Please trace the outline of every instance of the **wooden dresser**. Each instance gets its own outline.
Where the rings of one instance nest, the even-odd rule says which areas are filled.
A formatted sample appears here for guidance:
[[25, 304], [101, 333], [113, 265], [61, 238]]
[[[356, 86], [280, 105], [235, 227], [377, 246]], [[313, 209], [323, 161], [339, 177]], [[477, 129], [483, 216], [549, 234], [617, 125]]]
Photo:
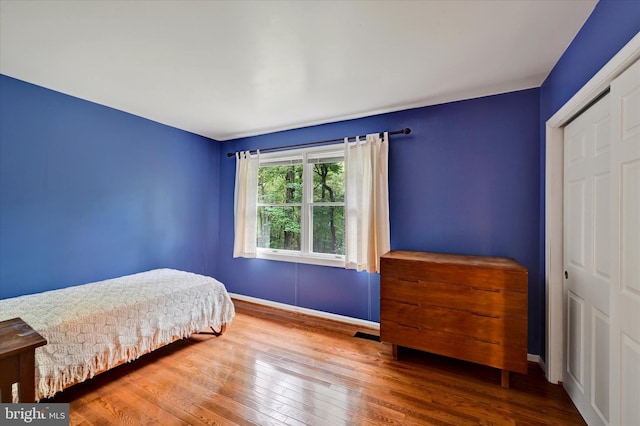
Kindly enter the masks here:
[[402, 251], [391, 251], [381, 257], [380, 340], [393, 344], [393, 357], [397, 360], [397, 346], [403, 346], [502, 369], [501, 383], [503, 387], [509, 387], [509, 371], [527, 374], [527, 326], [528, 317], [527, 300], [528, 296], [527, 269], [511, 259], [505, 258]]

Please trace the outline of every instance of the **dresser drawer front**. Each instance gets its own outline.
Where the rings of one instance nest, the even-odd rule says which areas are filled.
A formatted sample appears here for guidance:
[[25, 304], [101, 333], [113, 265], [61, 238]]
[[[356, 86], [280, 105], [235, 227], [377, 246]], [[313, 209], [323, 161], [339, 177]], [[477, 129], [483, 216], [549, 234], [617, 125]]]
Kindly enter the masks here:
[[526, 374], [527, 370], [527, 351], [526, 346], [510, 346], [494, 344], [469, 337], [456, 335], [434, 330], [418, 329], [390, 321], [381, 324], [380, 335], [381, 341], [388, 342], [407, 347], [477, 363], [493, 367]]
[[407, 260], [381, 258], [381, 276], [400, 278], [406, 280], [420, 280], [425, 281], [469, 285], [481, 288], [527, 292], [527, 273], [523, 271], [493, 269], [442, 264], [436, 264]]
[[505, 322], [502, 318], [477, 315], [466, 311], [457, 310], [434, 306], [427, 306], [387, 299], [381, 299], [381, 329], [387, 322], [391, 322], [420, 330], [427, 330], [440, 331], [446, 333], [475, 338], [489, 343], [520, 346], [527, 346], [527, 328], [526, 321], [514, 319]]
[[527, 319], [527, 293], [501, 291], [492, 291], [482, 288], [456, 284], [448, 284], [437, 282], [426, 282], [419, 279], [414, 282], [392, 277], [382, 276], [381, 281], [381, 298], [412, 303], [418, 305], [443, 307], [462, 310], [484, 316], [507, 318]]

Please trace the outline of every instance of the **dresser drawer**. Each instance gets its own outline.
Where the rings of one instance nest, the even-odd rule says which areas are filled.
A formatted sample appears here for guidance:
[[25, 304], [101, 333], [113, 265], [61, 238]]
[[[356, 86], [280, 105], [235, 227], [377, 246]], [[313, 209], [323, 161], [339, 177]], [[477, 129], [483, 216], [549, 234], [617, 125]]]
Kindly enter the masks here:
[[382, 334], [389, 335], [383, 332], [389, 322], [420, 330], [426, 330], [441, 331], [449, 334], [472, 337], [485, 342], [497, 344], [526, 346], [527, 338], [526, 321], [516, 319], [512, 319], [506, 322], [500, 317], [483, 316], [466, 311], [426, 305], [422, 305], [394, 300], [386, 299], [381, 299], [380, 325]]
[[422, 281], [464, 284], [482, 288], [527, 292], [527, 269], [512, 267], [507, 269], [493, 268], [482, 266], [466, 265], [458, 263], [431, 263], [417, 260], [401, 259], [392, 259], [381, 257], [381, 276], [394, 277], [410, 281]]
[[381, 341], [391, 341], [395, 344], [446, 356], [477, 363], [493, 367], [525, 374], [527, 373], [527, 351], [526, 346], [509, 346], [486, 342], [472, 337], [461, 336], [435, 330], [421, 329], [388, 321], [380, 331]]
[[465, 285], [424, 281], [420, 280], [414, 281], [408, 281], [394, 277], [382, 276], [381, 281], [381, 299], [397, 300], [425, 306], [437, 306], [463, 310], [483, 316], [527, 319], [527, 293], [493, 290]]

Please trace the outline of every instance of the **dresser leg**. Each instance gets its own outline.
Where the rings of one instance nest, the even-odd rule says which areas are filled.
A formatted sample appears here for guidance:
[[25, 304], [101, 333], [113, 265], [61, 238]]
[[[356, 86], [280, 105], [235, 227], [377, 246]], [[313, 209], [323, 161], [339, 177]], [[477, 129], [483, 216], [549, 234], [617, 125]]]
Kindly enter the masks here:
[[510, 374], [508, 370], [503, 370], [505, 369], [501, 370], [501, 386], [504, 388], [509, 388], [510, 386], [509, 379], [510, 381]]
[[392, 358], [395, 360], [399, 359], [398, 358], [398, 346], [396, 344], [392, 344]]

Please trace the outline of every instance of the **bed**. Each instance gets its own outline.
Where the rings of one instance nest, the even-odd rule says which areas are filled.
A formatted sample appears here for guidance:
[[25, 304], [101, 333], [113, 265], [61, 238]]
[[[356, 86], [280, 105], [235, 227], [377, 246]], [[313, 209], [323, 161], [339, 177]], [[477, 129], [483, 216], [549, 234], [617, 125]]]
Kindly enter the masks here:
[[0, 300], [0, 321], [20, 317], [47, 340], [47, 345], [37, 348], [35, 354], [35, 401], [50, 397], [64, 389], [179, 339], [185, 338], [199, 331], [211, 328], [215, 334], [222, 334], [235, 315], [234, 306], [223, 284], [210, 277], [172, 269], [158, 269], [108, 280], [39, 293]]

